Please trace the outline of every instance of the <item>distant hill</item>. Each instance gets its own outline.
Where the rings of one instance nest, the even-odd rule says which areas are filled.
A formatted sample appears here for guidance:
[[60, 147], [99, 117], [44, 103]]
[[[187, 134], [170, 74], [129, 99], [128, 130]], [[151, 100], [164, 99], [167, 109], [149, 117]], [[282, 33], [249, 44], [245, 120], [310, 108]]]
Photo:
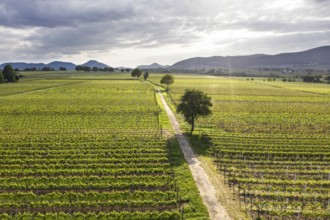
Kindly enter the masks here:
[[[58, 61], [54, 61], [47, 64], [43, 63], [35, 63], [15, 62], [11, 62], [0, 64], [0, 69], [3, 69], [5, 65], [9, 64], [13, 66], [13, 68], [24, 69], [28, 68], [32, 69], [31, 68], [41, 69], [45, 67], [49, 67], [55, 69], [55, 70], [59, 70], [60, 67], [63, 67], [67, 69], [68, 70], [75, 70], [76, 64], [69, 62]], [[81, 65], [86, 66], [90, 66], [91, 68], [95, 66], [99, 68], [109, 67], [109, 66], [103, 63], [99, 62], [95, 60], [91, 60]]]
[[76, 65], [74, 63], [68, 62], [56, 61], [54, 61], [46, 65], [48, 66], [55, 69], [56, 70], [57, 70], [61, 67], [63, 67], [67, 69], [68, 70], [75, 70]]
[[[148, 69], [153, 70], [159, 69], [160, 71], [165, 70], [168, 68], [173, 69], [185, 69], [189, 70], [200, 69], [217, 69], [221, 68], [226, 69], [240, 69], [245, 68], [268, 67], [283, 68], [287, 67], [300, 68], [325, 66], [330, 67], [330, 46], [324, 46], [305, 51], [289, 53], [283, 53], [275, 55], [258, 54], [242, 56], [231, 56], [197, 57], [184, 60], [176, 63], [171, 66], [164, 66], [157, 63], [154, 63], [150, 65], [141, 65], [137, 67], [144, 70]], [[68, 70], [74, 70], [76, 66], [74, 63], [58, 61], [55, 61], [47, 64], [41, 63], [9, 62], [0, 65], [0, 69], [3, 69], [5, 65], [10, 64], [15, 68], [21, 69], [32, 68], [41, 69], [45, 67], [50, 67], [57, 70], [61, 67], [64, 67]], [[109, 65], [93, 60], [91, 60], [81, 65], [85, 66], [102, 68], [109, 67]]]
[[231, 56], [221, 57], [223, 56], [205, 57], [206, 58], [200, 57], [192, 58], [178, 62], [171, 66], [172, 69], [196, 69], [229, 68], [240, 68], [263, 67], [274, 67], [297, 66], [317, 66], [321, 65], [330, 66], [330, 46], [325, 46], [301, 52], [289, 53], [285, 53], [274, 55], [270, 55], [260, 54], [244, 56]]
[[120, 66], [119, 67], [115, 67], [116, 69], [120, 69], [119, 70], [128, 68], [129, 67]]
[[99, 62], [95, 60], [91, 60], [83, 64], [80, 65], [84, 66], [88, 66], [92, 68], [92, 67], [96, 67], [101, 68], [110, 67], [109, 65]]
[[7, 62], [9, 63], [4, 63], [0, 65], [0, 69], [3, 69], [7, 64], [12, 65], [14, 69], [18, 68], [19, 69], [34, 68], [41, 69], [47, 66], [45, 65], [47, 64], [41, 63], [33, 63], [17, 62]]
[[162, 69], [167, 67], [168, 66], [164, 66], [157, 63], [154, 63], [150, 65], [141, 65], [136, 68], [143, 69]]

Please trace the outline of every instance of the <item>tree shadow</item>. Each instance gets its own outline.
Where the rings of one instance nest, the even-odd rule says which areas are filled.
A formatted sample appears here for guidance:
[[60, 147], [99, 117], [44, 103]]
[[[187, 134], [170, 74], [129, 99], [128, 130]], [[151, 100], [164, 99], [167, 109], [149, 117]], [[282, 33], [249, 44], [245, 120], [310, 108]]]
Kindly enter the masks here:
[[[185, 163], [188, 163], [188, 165], [192, 165], [196, 163], [196, 157], [201, 155], [205, 155], [210, 156], [211, 154], [210, 150], [213, 145], [211, 137], [205, 133], [200, 134], [192, 134], [194, 135], [186, 134], [177, 134], [171, 137], [167, 140], [168, 152], [168, 156], [173, 166], [180, 166]], [[180, 144], [183, 146], [181, 147], [185, 149], [185, 155], [182, 151]], [[191, 150], [186, 148], [190, 147], [187, 145], [190, 145]], [[188, 141], [188, 144], [184, 143]]]
[[214, 145], [211, 137], [207, 133], [203, 132], [202, 133], [196, 134], [193, 133], [192, 135], [189, 133], [185, 133], [186, 138], [188, 139], [193, 150], [195, 154], [195, 156], [210, 156], [211, 154], [211, 150]]
[[168, 157], [170, 161], [172, 166], [176, 167], [186, 163], [185, 158], [181, 149], [180, 146], [179, 142], [176, 135], [175, 136], [171, 136], [167, 141], [168, 153]]

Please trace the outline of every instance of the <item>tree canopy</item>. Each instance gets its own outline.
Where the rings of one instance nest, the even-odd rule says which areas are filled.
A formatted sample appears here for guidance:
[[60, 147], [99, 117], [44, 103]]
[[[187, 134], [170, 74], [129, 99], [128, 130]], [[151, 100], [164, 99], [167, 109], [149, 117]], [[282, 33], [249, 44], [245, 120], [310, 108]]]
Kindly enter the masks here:
[[7, 80], [9, 82], [15, 82], [16, 80], [16, 75], [15, 71], [11, 65], [6, 65], [3, 70], [3, 75], [6, 81]]
[[92, 71], [95, 72], [99, 71], [99, 68], [95, 66], [93, 68], [92, 66]]
[[104, 67], [103, 70], [103, 72], [113, 72], [116, 70], [112, 67]]
[[201, 91], [193, 89], [187, 89], [184, 94], [180, 99], [180, 103], [177, 107], [177, 112], [183, 114], [185, 121], [191, 124], [191, 130], [190, 134], [192, 134], [194, 130], [195, 126], [195, 121], [201, 116], [207, 116], [213, 113], [212, 112], [210, 108], [211, 106], [212, 108], [211, 98]]
[[138, 78], [142, 75], [142, 71], [138, 68], [136, 68], [131, 72], [131, 76], [133, 77], [137, 77]]
[[42, 68], [41, 71], [54, 71], [54, 69], [50, 67], [46, 66]]
[[75, 70], [79, 72], [80, 71], [89, 72], [93, 69], [92, 68], [88, 66], [84, 66], [78, 65], [75, 67]]
[[174, 83], [174, 77], [171, 75], [169, 74], [167, 74], [163, 76], [160, 81], [161, 84], [166, 84], [167, 86], [166, 90], [168, 91], [169, 89], [169, 85]]
[[323, 78], [325, 81], [325, 82], [330, 83], [330, 74], [328, 75], [324, 75]]
[[323, 77], [320, 75], [314, 75], [316, 76], [312, 75], [304, 75], [300, 78], [302, 78], [304, 82], [312, 82], [316, 83], [321, 81], [320, 79]]
[[145, 72], [143, 75], [144, 80], [148, 80], [147, 79], [149, 76], [149, 72]]
[[4, 81], [4, 77], [2, 71], [0, 71], [0, 83], [3, 83]]

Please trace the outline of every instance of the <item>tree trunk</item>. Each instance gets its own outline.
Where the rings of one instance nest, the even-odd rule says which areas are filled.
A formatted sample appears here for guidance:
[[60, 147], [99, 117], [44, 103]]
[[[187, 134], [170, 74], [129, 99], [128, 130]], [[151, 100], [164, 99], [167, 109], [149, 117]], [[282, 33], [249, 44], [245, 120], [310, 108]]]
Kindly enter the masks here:
[[194, 130], [195, 125], [194, 121], [194, 117], [192, 117], [191, 130], [190, 134], [191, 136]]

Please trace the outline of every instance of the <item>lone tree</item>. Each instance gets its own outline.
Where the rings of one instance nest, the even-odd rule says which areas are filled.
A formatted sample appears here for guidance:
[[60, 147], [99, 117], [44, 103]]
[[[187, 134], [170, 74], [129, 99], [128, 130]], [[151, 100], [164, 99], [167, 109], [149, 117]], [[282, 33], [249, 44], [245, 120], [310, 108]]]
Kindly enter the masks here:
[[131, 76], [133, 77], [137, 77], [138, 78], [142, 75], [142, 71], [138, 68], [136, 68], [131, 72]]
[[212, 112], [210, 108], [211, 106], [212, 108], [211, 98], [207, 96], [208, 95], [203, 92], [198, 90], [192, 89], [187, 89], [184, 95], [180, 98], [180, 103], [177, 107], [177, 112], [183, 114], [185, 121], [191, 124], [191, 130], [190, 134], [192, 134], [194, 130], [195, 126], [195, 121], [201, 116], [207, 116], [213, 113]]
[[6, 65], [3, 70], [3, 75], [5, 79], [9, 82], [15, 82], [16, 80], [16, 75], [15, 71], [11, 65]]
[[174, 83], [174, 77], [172, 75], [168, 74], [167, 74], [165, 75], [164, 75], [160, 81], [161, 84], [166, 84], [167, 86], [166, 91], [169, 91], [169, 85]]
[[149, 76], [149, 72], [145, 72], [143, 75], [144, 80], [148, 80], [147, 79]]

